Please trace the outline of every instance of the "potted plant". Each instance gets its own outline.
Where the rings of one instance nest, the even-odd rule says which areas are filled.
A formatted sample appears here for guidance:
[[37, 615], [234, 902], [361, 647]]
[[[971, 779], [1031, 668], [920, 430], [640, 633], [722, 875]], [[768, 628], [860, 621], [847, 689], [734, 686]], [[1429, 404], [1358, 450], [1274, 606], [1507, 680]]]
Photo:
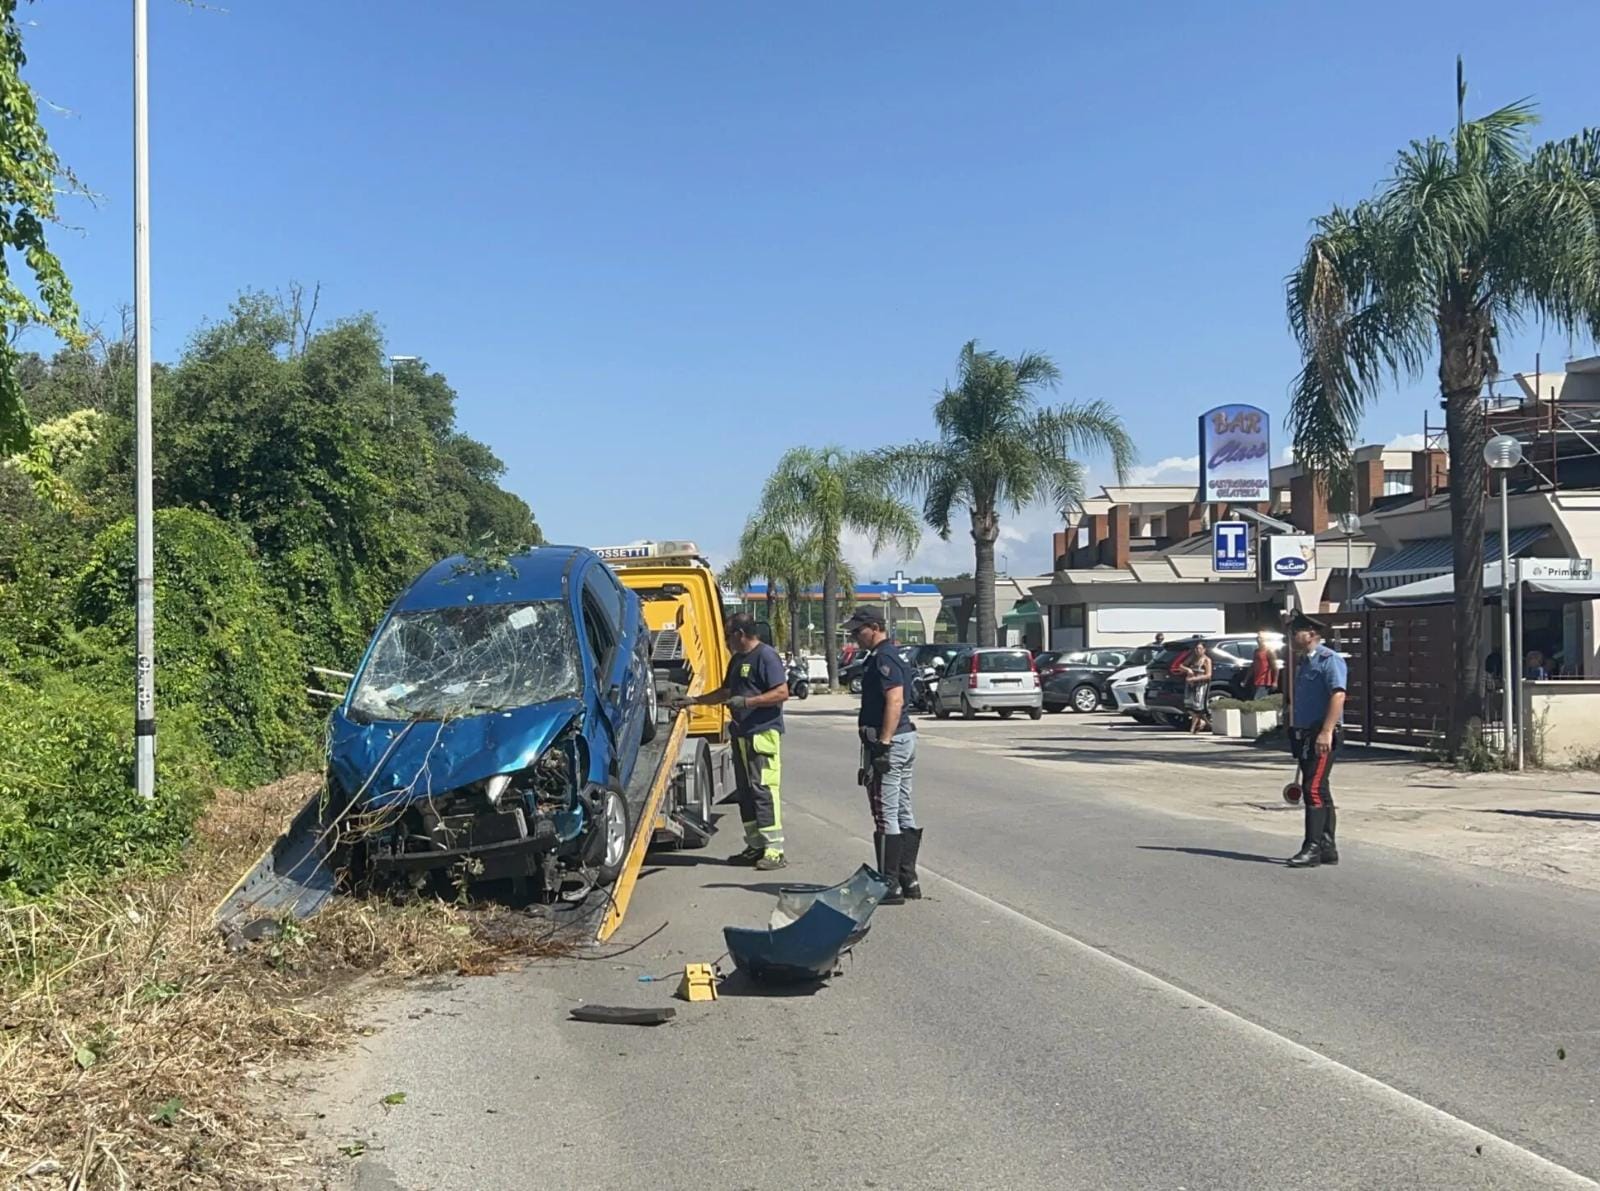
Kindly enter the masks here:
[[1245, 705], [1238, 700], [1231, 698], [1221, 698], [1211, 702], [1210, 709], [1212, 733], [1219, 736], [1238, 739], [1243, 735], [1243, 709]]
[[1241, 705], [1242, 733], [1245, 738], [1254, 739], [1279, 724], [1282, 706], [1282, 697], [1277, 694], [1261, 700], [1252, 700]]

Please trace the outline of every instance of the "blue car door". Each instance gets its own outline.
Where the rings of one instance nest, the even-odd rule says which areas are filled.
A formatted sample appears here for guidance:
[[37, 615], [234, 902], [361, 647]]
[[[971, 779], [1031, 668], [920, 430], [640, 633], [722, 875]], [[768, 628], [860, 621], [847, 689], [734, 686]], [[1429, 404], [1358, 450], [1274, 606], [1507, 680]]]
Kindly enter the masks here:
[[597, 562], [585, 568], [580, 591], [580, 612], [589, 649], [594, 707], [605, 739], [605, 766], [624, 786], [630, 780], [637, 754], [637, 734], [630, 740], [626, 695], [631, 678], [632, 656], [621, 639], [622, 596]]

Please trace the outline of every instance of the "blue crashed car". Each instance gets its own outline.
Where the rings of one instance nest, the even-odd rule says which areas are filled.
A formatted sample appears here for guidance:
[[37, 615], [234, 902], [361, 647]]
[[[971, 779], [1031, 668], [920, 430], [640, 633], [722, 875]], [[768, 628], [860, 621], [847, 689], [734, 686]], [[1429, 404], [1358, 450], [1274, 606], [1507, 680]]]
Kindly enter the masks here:
[[330, 719], [327, 802], [337, 817], [341, 862], [355, 880], [403, 877], [420, 886], [430, 873], [464, 882], [508, 878], [545, 896], [578, 896], [617, 877], [628, 845], [631, 813], [627, 794], [642, 744], [656, 733], [656, 694], [639, 600], [592, 551], [574, 547], [540, 547], [493, 566], [449, 558], [428, 570], [397, 599], [377, 629], [345, 697]]

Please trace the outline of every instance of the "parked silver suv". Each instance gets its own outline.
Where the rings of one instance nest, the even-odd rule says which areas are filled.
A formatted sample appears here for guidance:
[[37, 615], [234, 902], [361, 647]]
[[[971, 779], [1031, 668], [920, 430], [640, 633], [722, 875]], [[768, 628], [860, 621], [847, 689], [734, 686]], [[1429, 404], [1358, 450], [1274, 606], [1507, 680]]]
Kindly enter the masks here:
[[1031, 652], [1020, 648], [982, 648], [963, 646], [950, 659], [934, 689], [933, 710], [938, 719], [947, 719], [956, 710], [969, 720], [980, 712], [995, 711], [1004, 719], [1019, 710], [1025, 711], [1032, 719], [1039, 720], [1043, 713], [1043, 693]]

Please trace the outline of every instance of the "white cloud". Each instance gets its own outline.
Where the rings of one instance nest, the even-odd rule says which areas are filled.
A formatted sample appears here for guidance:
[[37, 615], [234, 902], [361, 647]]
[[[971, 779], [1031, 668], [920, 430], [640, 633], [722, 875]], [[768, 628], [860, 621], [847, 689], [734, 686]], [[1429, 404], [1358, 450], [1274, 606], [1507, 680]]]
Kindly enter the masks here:
[[1426, 445], [1426, 440], [1423, 434], [1416, 433], [1398, 435], [1386, 444], [1386, 449], [1401, 450], [1410, 450], [1414, 451], [1423, 449]]
[[1128, 480], [1129, 485], [1142, 485], [1168, 483], [1198, 482], [1199, 466], [1199, 455], [1191, 456], [1169, 456], [1149, 465], [1139, 465], [1129, 469]]
[[[865, 536], [846, 531], [841, 541], [842, 552], [862, 582], [887, 578], [899, 566], [909, 575], [949, 576], [974, 570], [974, 553], [966, 512], [960, 509], [953, 520], [950, 540], [944, 541], [926, 527], [917, 549], [908, 560], [898, 557], [893, 548], [875, 556]], [[1018, 575], [1037, 575], [1050, 570], [1052, 535], [1065, 526], [1059, 514], [1043, 505], [1029, 508], [1018, 514], [1002, 513], [996, 561], [997, 567]]]

